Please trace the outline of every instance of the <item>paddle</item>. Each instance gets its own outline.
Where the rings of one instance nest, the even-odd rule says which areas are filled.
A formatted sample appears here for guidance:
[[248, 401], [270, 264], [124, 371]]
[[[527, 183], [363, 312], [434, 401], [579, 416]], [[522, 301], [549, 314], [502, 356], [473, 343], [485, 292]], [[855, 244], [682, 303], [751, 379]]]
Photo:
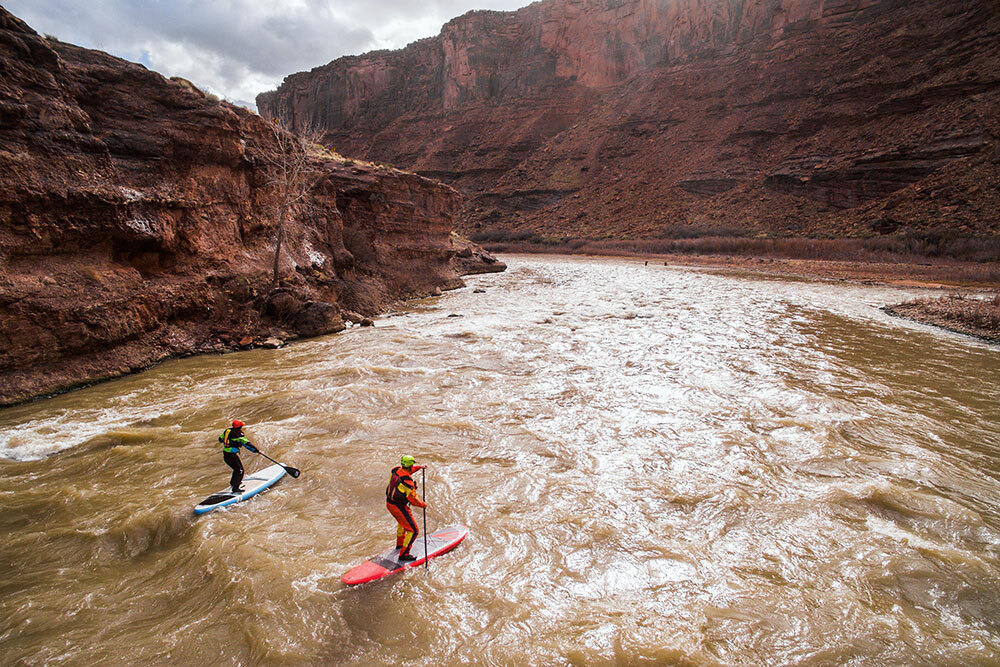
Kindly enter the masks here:
[[270, 461], [281, 466], [292, 477], [297, 479], [300, 475], [300, 471], [294, 467], [286, 466], [275, 460], [271, 458], [262, 452], [258, 448], [254, 451]]
[[427, 547], [427, 533], [426, 510], [427, 489], [426, 482], [426, 465], [421, 469], [422, 477], [422, 483], [424, 487], [424, 499], [425, 505], [422, 509], [423, 513], [424, 551], [425, 565], [425, 569], [429, 569], [429, 560], [430, 560]]

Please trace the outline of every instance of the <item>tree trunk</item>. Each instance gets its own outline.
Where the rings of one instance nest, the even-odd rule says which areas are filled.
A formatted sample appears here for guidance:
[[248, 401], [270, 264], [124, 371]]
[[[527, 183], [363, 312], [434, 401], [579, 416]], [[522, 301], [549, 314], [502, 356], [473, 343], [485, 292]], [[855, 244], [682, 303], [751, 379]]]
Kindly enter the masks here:
[[285, 219], [285, 215], [284, 212], [280, 215], [277, 229], [275, 250], [273, 266], [273, 277], [271, 289], [275, 289], [279, 284], [280, 280], [279, 275], [279, 270], [280, 256], [283, 238], [283, 231]]

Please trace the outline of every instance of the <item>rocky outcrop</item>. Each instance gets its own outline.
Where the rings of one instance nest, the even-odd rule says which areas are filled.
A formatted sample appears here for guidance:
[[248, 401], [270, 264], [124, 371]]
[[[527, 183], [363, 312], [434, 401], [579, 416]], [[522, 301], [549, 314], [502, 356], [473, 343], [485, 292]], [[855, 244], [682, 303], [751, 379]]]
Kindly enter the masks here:
[[339, 149], [440, 178], [467, 194], [461, 225], [465, 231], [484, 235], [529, 230], [548, 237], [666, 236], [722, 226], [759, 234], [860, 235], [882, 229], [877, 221], [892, 216], [901, 231], [946, 227], [970, 234], [1000, 234], [1000, 5], [973, 0], [942, 3], [931, 0], [720, 0], [543, 0], [515, 12], [471, 12], [446, 24], [439, 35], [397, 51], [343, 58], [309, 72], [290, 75], [278, 90], [257, 97], [261, 112], [301, 126], [319, 126]]
[[507, 266], [477, 244], [470, 241], [457, 234], [452, 234], [452, 243], [455, 253], [452, 259], [452, 263], [458, 273], [462, 275], [467, 275], [502, 272]]
[[279, 194], [264, 172], [265, 154], [276, 149], [275, 135], [268, 123], [248, 111], [212, 99], [184, 80], [174, 81], [103, 53], [45, 39], [0, 7], [0, 375], [0, 405], [141, 369], [164, 357], [267, 344], [272, 347], [289, 338], [334, 332], [344, 328], [343, 307], [355, 317], [370, 316], [395, 300], [462, 285], [454, 263], [461, 248], [452, 245], [452, 227], [462, 199], [452, 188], [411, 173], [347, 159], [320, 149], [311, 158], [316, 175], [307, 199], [296, 206], [284, 226], [279, 289], [271, 289]]

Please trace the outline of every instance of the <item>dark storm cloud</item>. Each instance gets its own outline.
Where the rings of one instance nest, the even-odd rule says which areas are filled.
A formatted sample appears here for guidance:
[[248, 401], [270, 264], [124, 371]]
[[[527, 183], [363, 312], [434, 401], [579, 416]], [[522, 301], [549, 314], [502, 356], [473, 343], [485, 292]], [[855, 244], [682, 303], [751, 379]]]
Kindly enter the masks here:
[[209, 90], [237, 101], [250, 101], [260, 91], [275, 87], [285, 75], [319, 66], [341, 56], [385, 48], [399, 48], [412, 41], [436, 34], [443, 23], [472, 9], [513, 9], [528, 4], [528, 0], [429, 0], [417, 3], [412, 0], [277, 0], [270, 1], [246, 0], [5, 0], [4, 6], [39, 32], [50, 34], [64, 41], [100, 49], [143, 64], [166, 75], [180, 75]]

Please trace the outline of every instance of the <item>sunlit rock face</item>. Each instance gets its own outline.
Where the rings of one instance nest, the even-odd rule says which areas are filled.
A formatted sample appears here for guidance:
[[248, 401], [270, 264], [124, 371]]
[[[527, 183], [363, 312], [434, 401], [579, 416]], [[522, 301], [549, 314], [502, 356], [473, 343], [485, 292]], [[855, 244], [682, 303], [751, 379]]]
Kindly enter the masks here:
[[737, 229], [770, 234], [870, 235], [947, 227], [971, 234], [997, 232], [1000, 93], [1000, 5], [973, 0], [951, 2], [883, 0], [543, 0], [515, 12], [471, 12], [446, 24], [439, 35], [401, 49], [345, 58], [287, 78], [278, 90], [257, 97], [261, 112], [301, 126], [320, 126], [339, 151], [393, 164], [444, 180], [467, 195], [460, 225], [469, 232], [529, 229], [551, 236], [655, 236], [685, 230]]

